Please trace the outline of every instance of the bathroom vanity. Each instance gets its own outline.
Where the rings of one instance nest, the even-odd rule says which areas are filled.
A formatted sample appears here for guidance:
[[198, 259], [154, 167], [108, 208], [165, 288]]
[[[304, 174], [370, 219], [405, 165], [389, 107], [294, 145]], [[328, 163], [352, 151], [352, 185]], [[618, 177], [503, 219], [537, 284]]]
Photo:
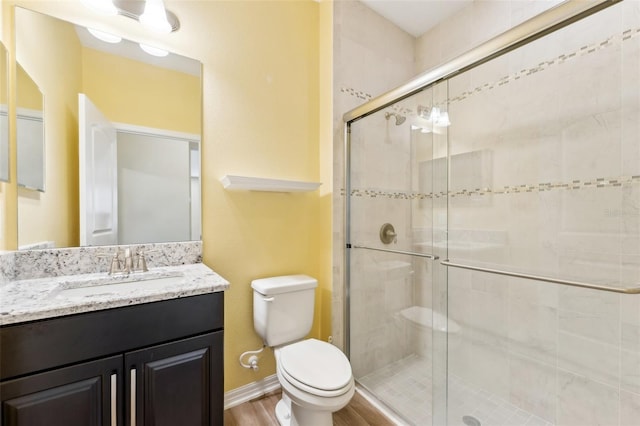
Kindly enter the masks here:
[[[100, 283], [106, 274], [88, 274], [89, 277], [99, 276], [99, 283], [79, 295], [76, 291], [78, 282], [92, 284], [97, 282], [85, 279], [87, 274], [14, 281], [0, 285], [0, 417], [2, 426], [55, 425], [71, 426], [104, 425], [223, 425], [223, 369], [224, 291], [229, 283], [201, 263], [154, 269], [158, 273], [171, 276], [165, 282], [154, 278], [145, 283], [147, 276], [140, 274], [134, 288], [127, 288], [129, 281]], [[68, 289], [74, 290], [67, 295], [63, 292]]]

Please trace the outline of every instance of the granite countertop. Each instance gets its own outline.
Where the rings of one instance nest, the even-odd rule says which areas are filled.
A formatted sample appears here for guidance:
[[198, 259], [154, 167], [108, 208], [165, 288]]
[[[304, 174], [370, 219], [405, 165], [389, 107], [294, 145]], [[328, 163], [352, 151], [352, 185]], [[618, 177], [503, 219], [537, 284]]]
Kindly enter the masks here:
[[202, 263], [196, 263], [177, 266], [167, 266], [150, 268], [148, 273], [132, 272], [129, 276], [119, 275], [109, 276], [105, 273], [96, 273], [18, 280], [0, 284], [0, 325], [5, 325], [126, 306], [223, 291], [229, 287], [229, 282]]

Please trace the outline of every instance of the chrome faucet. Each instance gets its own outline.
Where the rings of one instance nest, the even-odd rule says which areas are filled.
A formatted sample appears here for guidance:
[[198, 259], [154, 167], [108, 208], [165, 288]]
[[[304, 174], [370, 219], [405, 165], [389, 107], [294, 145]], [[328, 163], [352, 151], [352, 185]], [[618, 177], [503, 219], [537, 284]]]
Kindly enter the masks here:
[[133, 261], [130, 247], [126, 247], [124, 253], [124, 263], [123, 272], [128, 275], [132, 270], [133, 268]]

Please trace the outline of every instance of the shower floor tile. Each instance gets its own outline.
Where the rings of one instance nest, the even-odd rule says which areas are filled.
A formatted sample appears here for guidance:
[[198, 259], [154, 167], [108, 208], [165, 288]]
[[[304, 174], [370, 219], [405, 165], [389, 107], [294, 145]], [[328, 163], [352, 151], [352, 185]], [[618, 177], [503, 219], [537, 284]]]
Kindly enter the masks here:
[[[432, 422], [432, 373], [431, 364], [425, 359], [415, 354], [388, 365], [359, 379], [359, 383], [375, 395], [378, 399], [414, 426], [430, 426]], [[475, 426], [553, 426], [553, 424], [522, 409], [499, 397], [464, 382], [459, 378], [450, 374], [448, 384], [448, 426], [471, 426], [470, 419], [465, 424], [463, 417], [470, 416], [480, 422]]]

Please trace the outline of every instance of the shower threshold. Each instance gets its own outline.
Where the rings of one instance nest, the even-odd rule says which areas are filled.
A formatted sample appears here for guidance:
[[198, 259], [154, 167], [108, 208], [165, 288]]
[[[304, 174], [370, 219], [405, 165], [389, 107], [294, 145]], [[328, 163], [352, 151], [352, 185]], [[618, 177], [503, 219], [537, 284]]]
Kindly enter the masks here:
[[[411, 355], [358, 379], [358, 383], [393, 411], [401, 416], [410, 424], [418, 426], [432, 426], [432, 387], [431, 364], [426, 358], [416, 355]], [[472, 385], [453, 375], [449, 375], [447, 401], [448, 399], [447, 426], [468, 426], [471, 419], [478, 421], [480, 426], [553, 426], [553, 424], [520, 408], [506, 400]]]

